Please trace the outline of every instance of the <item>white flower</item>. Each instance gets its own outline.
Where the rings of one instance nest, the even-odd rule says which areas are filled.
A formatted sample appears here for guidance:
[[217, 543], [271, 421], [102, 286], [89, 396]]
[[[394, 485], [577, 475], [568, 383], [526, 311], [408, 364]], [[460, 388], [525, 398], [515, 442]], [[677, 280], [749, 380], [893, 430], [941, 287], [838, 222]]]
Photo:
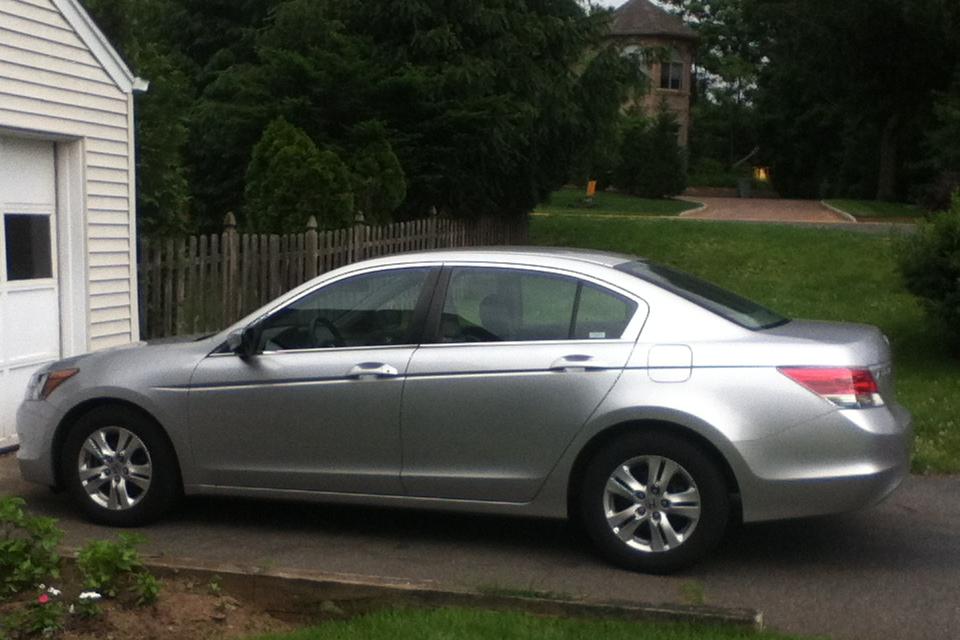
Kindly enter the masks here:
[[62, 592], [54, 587], [50, 587], [45, 591], [51, 595], [55, 597], [60, 596]]
[[84, 592], [79, 595], [78, 600], [85, 601], [89, 600], [94, 601], [101, 599], [101, 595], [99, 593], [91, 591], [87, 591], [89, 592]]
[[46, 585], [42, 583], [37, 586], [38, 590], [43, 591], [45, 591], [47, 587], [46, 586]]

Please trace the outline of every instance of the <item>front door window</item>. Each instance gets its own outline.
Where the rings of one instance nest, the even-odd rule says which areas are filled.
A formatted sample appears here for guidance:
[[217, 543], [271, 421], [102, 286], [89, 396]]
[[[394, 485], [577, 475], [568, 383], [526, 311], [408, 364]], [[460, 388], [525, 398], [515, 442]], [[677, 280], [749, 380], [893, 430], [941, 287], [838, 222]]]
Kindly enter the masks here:
[[414, 316], [430, 268], [412, 268], [383, 271], [355, 276], [326, 286], [299, 299], [265, 320], [260, 327], [261, 350], [268, 352], [309, 349], [403, 345], [413, 342]]

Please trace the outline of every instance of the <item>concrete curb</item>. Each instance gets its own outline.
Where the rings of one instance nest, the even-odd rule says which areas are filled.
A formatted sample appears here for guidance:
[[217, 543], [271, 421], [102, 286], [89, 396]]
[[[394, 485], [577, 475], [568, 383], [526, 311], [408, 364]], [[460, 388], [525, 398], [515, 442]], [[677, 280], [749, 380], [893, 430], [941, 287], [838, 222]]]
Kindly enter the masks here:
[[226, 592], [281, 618], [308, 621], [335, 615], [358, 615], [382, 608], [400, 606], [427, 607], [449, 606], [500, 611], [517, 611], [541, 615], [726, 625], [759, 630], [763, 628], [763, 614], [755, 610], [685, 605], [578, 601], [545, 597], [523, 597], [449, 588], [434, 582], [416, 582], [395, 578], [246, 567], [232, 564], [221, 564], [183, 558], [144, 558], [146, 568], [159, 577], [187, 578], [205, 584], [216, 580]]
[[686, 217], [701, 212], [708, 208], [708, 204], [696, 199], [692, 197], [680, 197], [679, 200], [699, 205], [697, 208], [685, 211], [677, 215], [678, 218]]
[[820, 200], [819, 204], [829, 210], [840, 215], [849, 221], [855, 223], [859, 223], [859, 221], [856, 217], [829, 204], [825, 200]]

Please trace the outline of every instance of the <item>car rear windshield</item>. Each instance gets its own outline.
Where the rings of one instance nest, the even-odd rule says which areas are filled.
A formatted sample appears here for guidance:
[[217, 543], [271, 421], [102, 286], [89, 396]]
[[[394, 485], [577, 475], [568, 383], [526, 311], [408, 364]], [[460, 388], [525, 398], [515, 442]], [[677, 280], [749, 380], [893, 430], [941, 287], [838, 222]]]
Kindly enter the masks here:
[[775, 312], [749, 300], [699, 278], [675, 269], [646, 261], [640, 260], [617, 265], [617, 269], [649, 282], [686, 299], [726, 319], [750, 330], [759, 330], [772, 328], [788, 323], [789, 319]]

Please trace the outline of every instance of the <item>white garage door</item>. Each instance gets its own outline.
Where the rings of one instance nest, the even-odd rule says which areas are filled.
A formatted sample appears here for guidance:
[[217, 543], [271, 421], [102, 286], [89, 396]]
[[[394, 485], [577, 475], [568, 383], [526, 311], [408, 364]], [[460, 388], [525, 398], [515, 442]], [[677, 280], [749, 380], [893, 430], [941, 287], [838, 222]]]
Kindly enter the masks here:
[[54, 143], [0, 137], [0, 267], [0, 447], [14, 443], [16, 409], [23, 397], [29, 378], [40, 365], [57, 359], [60, 354], [60, 316], [56, 256], [56, 183]]

